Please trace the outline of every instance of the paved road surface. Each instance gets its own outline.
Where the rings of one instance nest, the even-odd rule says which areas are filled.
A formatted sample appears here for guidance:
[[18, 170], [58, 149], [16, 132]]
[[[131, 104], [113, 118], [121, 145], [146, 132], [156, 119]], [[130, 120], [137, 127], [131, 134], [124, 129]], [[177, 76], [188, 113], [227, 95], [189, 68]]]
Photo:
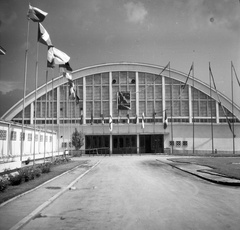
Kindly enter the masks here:
[[33, 220], [28, 223], [23, 229], [58, 229], [88, 229], [131, 230], [162, 229], [183, 230], [194, 229], [213, 230], [229, 229], [240, 230], [240, 188], [212, 184], [203, 180], [183, 172], [156, 160], [164, 157], [162, 156], [113, 156], [101, 158], [100, 164], [77, 182], [72, 190], [67, 191], [45, 209]]

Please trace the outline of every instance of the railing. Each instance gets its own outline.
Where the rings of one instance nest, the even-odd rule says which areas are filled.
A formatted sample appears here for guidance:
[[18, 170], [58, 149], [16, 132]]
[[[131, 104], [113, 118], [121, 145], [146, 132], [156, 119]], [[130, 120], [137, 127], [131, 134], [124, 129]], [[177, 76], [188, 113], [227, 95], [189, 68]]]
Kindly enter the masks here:
[[78, 156], [87, 155], [110, 155], [110, 148], [106, 147], [101, 147], [103, 148], [93, 148], [82, 150], [69, 150], [69, 154], [74, 157]]

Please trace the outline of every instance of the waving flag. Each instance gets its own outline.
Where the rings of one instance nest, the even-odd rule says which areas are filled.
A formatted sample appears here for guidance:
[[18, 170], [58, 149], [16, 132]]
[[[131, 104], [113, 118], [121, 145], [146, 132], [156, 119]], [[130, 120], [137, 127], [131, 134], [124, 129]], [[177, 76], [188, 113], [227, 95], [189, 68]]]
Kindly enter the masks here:
[[64, 64], [60, 64], [59, 66], [60, 72], [67, 73], [69, 73], [73, 71], [69, 63], [70, 62], [68, 62]]
[[145, 117], [143, 112], [142, 114], [142, 122], [141, 127], [143, 130], [145, 126], [144, 121]]
[[38, 23], [38, 41], [43, 44], [47, 46], [52, 46], [52, 43], [49, 35], [45, 28], [43, 27], [41, 23]]
[[69, 95], [75, 99], [76, 97], [75, 89], [74, 88], [75, 86], [73, 81], [71, 80], [68, 81], [69, 85]]
[[164, 129], [166, 129], [168, 125], [168, 122], [167, 113], [165, 109], [164, 118]]
[[111, 133], [113, 129], [113, 120], [111, 115], [110, 114], [109, 121], [109, 129]]
[[48, 49], [48, 53], [47, 57], [48, 67], [54, 68], [55, 64], [59, 65], [61, 64], [65, 64], [69, 62], [70, 58], [68, 55], [58, 49], [53, 46], [50, 46]]
[[130, 117], [128, 113], [127, 115], [127, 122], [129, 125], [130, 121]]
[[29, 20], [30, 19], [35, 22], [42, 22], [44, 20], [48, 13], [41, 10], [41, 9], [34, 7], [29, 4], [29, 8], [27, 16]]
[[104, 126], [104, 116], [105, 115], [101, 114], [102, 119], [102, 123]]
[[0, 45], [0, 55], [5, 55], [6, 54], [6, 50], [2, 47]]
[[63, 75], [66, 79], [71, 80], [72, 80], [72, 75], [69, 73], [65, 73], [64, 71]]

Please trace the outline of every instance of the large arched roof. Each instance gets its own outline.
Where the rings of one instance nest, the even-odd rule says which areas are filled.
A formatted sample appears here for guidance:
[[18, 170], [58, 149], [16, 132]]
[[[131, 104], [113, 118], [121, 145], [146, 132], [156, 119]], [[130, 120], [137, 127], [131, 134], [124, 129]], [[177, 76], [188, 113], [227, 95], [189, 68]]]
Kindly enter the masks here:
[[[144, 72], [158, 75], [165, 68], [162, 66], [140, 63], [132, 63], [122, 62], [120, 63], [110, 63], [100, 64], [79, 69], [72, 72], [73, 80], [81, 78], [85, 76], [106, 72], [115, 71], [129, 71]], [[7, 120], [12, 120], [18, 113], [22, 111], [23, 107], [23, 99], [22, 99], [7, 111], [2, 117], [2, 119]], [[194, 81], [194, 87], [199, 90], [208, 95], [210, 95], [210, 89], [209, 85], [197, 79], [190, 76], [187, 84], [193, 86], [193, 79]], [[187, 74], [170, 68], [170, 72], [167, 68], [162, 74], [163, 76], [170, 77], [181, 82], [186, 82]], [[62, 76], [58, 76], [54, 80], [47, 83], [47, 92], [51, 91], [51, 90], [60, 86], [61, 85], [66, 83], [68, 81]], [[217, 92], [224, 107], [226, 107], [230, 111], [232, 111], [232, 105], [231, 100], [224, 95], [220, 92]], [[25, 99], [25, 107], [34, 102], [35, 98], [35, 91], [33, 91], [27, 95]], [[37, 98], [43, 96], [46, 92], [46, 83], [37, 89]], [[234, 114], [239, 120], [240, 116], [240, 108], [234, 103]], [[212, 89], [212, 96], [217, 102], [218, 100], [216, 91]]]

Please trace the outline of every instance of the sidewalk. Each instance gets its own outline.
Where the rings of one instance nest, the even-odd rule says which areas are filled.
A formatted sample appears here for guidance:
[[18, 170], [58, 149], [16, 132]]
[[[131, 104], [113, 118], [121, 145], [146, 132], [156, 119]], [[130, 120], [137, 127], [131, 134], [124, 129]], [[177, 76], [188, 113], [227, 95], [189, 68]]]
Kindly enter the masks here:
[[231, 186], [240, 186], [240, 180], [232, 178], [230, 178], [224, 175], [213, 172], [210, 167], [199, 165], [191, 163], [187, 163], [175, 162], [171, 161], [171, 157], [168, 157], [164, 159], [158, 159], [156, 160], [167, 164], [173, 167], [178, 169], [196, 176], [200, 178], [208, 181], [214, 183]]
[[[0, 230], [19, 229], [23, 226], [34, 216], [39, 213], [42, 209], [46, 207], [58, 197], [62, 194], [67, 190], [74, 189], [74, 183], [80, 179], [100, 162], [101, 157], [96, 157], [94, 158], [85, 158], [89, 162], [86, 164], [82, 164], [74, 169], [70, 170], [65, 173], [46, 182], [38, 187], [37, 187], [30, 192], [15, 197], [14, 202], [11, 201], [0, 204]], [[84, 160], [84, 156], [78, 159], [80, 160]]]

